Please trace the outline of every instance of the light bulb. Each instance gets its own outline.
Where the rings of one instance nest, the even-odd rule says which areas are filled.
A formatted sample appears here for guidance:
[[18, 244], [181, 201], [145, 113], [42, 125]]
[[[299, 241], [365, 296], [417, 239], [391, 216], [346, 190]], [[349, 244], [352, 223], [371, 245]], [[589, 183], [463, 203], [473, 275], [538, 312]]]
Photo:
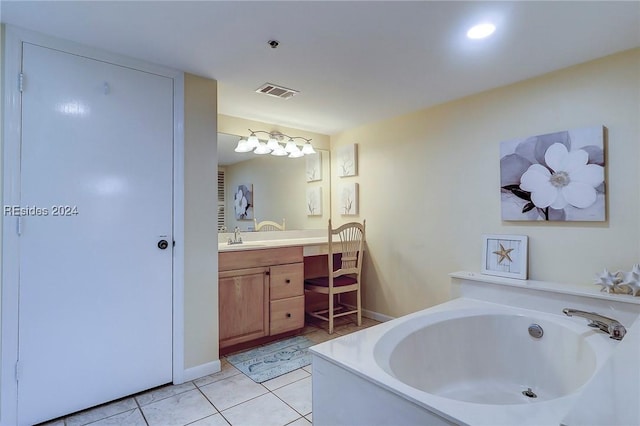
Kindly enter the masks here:
[[268, 141], [266, 146], [272, 150], [275, 150], [280, 146], [277, 140], [272, 136], [271, 136]]
[[300, 149], [296, 146], [295, 145], [295, 150], [291, 151], [289, 155], [289, 158], [298, 158], [303, 156], [304, 155]]
[[243, 153], [252, 151], [253, 148], [249, 146], [248, 141], [244, 139], [240, 139], [234, 151], [239, 153]]
[[294, 151], [299, 149], [293, 140], [294, 139], [288, 139], [290, 140], [286, 143], [285, 150], [289, 153], [294, 152]]
[[282, 145], [278, 144], [278, 148], [275, 148], [271, 153], [271, 155], [278, 156], [286, 156], [290, 154], [284, 149], [284, 148]]
[[304, 155], [315, 154], [316, 152], [312, 146], [310, 142], [307, 141], [307, 142], [303, 144], [301, 151]]
[[259, 144], [259, 141], [255, 133], [252, 133], [247, 140], [248, 143], [251, 148], [257, 148]]
[[267, 147], [267, 145], [263, 142], [259, 142], [259, 144], [257, 148], [254, 151], [255, 154], [263, 155], [264, 154], [269, 154], [271, 151], [271, 149]]

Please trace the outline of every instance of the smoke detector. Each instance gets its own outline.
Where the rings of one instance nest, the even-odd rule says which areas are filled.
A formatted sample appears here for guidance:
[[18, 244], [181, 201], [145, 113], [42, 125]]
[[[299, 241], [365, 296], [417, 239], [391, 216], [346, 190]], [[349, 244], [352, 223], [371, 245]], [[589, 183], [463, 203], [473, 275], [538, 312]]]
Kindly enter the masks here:
[[288, 99], [294, 96], [299, 93], [299, 91], [287, 88], [270, 83], [266, 83], [254, 91], [260, 93], [279, 98], [284, 99]]

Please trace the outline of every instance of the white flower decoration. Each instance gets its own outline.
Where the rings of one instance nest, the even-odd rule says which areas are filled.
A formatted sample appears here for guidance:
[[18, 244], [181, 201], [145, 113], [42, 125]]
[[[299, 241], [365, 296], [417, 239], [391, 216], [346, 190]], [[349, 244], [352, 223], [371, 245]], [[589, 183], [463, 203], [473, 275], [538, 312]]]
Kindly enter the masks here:
[[597, 194], [595, 189], [604, 181], [604, 170], [602, 166], [594, 164], [587, 164], [589, 156], [587, 152], [581, 149], [569, 152], [563, 143], [555, 143], [549, 147], [545, 153], [545, 161], [548, 168], [540, 164], [532, 164], [521, 178], [520, 188], [531, 193], [531, 200], [536, 207], [543, 208], [550, 207], [554, 209], [562, 209], [569, 204], [578, 208], [586, 208], [595, 203]]
[[596, 276], [595, 284], [602, 286], [601, 291], [609, 293], [614, 293], [619, 284], [621, 280], [618, 276], [618, 273], [611, 273], [605, 268], [603, 272]]
[[621, 285], [625, 285], [631, 290], [631, 294], [636, 295], [640, 292], [640, 264], [634, 264], [631, 271], [625, 272], [621, 272], [622, 280]]

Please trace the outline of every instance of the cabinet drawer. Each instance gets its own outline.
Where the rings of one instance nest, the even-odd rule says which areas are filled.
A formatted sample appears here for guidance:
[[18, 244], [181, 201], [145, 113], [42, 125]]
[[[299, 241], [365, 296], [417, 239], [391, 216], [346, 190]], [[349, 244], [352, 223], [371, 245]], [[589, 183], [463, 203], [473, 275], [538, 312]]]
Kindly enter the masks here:
[[272, 266], [270, 269], [270, 300], [275, 301], [273, 300], [303, 295], [304, 293], [304, 263], [296, 263], [294, 264]]
[[286, 247], [251, 250], [252, 249], [224, 252], [220, 252], [218, 256], [219, 262], [219, 271], [225, 271], [264, 266], [268, 267], [274, 264], [289, 264], [303, 261], [303, 253], [302, 246], [294, 246], [292, 247]]
[[270, 336], [288, 331], [299, 329], [304, 327], [304, 296], [297, 296], [291, 298], [283, 299], [270, 302]]

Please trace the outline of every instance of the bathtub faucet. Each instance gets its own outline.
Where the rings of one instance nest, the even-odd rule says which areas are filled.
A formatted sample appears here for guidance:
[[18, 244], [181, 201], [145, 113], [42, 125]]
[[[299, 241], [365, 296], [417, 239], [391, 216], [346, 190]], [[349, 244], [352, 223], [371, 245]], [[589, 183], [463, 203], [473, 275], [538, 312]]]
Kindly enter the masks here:
[[621, 323], [614, 319], [600, 315], [596, 313], [567, 308], [563, 308], [563, 313], [568, 316], [575, 316], [587, 319], [589, 322], [588, 326], [596, 328], [609, 334], [612, 339], [618, 340], [622, 340], [622, 339], [626, 333], [626, 329]]

